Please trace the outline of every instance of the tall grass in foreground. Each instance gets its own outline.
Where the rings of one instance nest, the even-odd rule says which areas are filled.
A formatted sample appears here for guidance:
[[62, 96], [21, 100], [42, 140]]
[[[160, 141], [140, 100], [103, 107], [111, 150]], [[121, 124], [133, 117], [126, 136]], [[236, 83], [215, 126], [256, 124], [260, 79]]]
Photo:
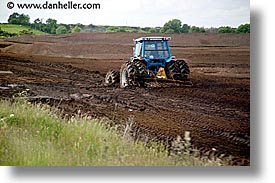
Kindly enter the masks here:
[[10, 102], [0, 100], [0, 165], [45, 166], [131, 166], [135, 165], [142, 166], [158, 166], [181, 165], [185, 166], [192, 165], [223, 165], [224, 162], [219, 160], [211, 161], [198, 159], [189, 155], [179, 156], [169, 156], [167, 151], [162, 145], [155, 143], [149, 145], [124, 138], [113, 128], [107, 127], [98, 120], [92, 119], [85, 117], [72, 118], [67, 121], [61, 118], [49, 108], [45, 106], [37, 104], [30, 104], [24, 101]]

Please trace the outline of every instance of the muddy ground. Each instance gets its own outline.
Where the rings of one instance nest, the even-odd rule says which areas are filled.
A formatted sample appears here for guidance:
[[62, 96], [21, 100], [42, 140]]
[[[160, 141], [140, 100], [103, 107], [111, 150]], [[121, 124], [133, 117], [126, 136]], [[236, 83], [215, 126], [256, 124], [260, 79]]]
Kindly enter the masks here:
[[62, 110], [64, 114], [73, 115], [79, 112], [98, 118], [106, 117], [120, 123], [124, 123], [129, 120], [134, 121], [140, 130], [150, 134], [150, 136], [162, 140], [171, 140], [179, 135], [183, 136], [185, 131], [190, 131], [193, 145], [197, 148], [206, 151], [215, 148], [217, 154], [233, 155], [238, 158], [250, 159], [250, 52], [249, 34], [172, 34], [171, 49], [172, 53], [178, 58], [186, 59], [190, 67], [191, 73], [190, 78], [194, 86], [163, 85], [153, 84], [154, 87], [122, 89], [110, 86], [105, 86], [103, 82], [104, 76], [109, 69], [119, 69], [121, 64], [131, 56], [132, 50], [132, 39], [148, 35], [133, 33], [79, 33], [60, 36], [45, 35], [41, 36], [25, 36], [0, 41], [0, 98], [11, 98], [13, 94], [21, 90], [29, 89], [29, 100], [35, 102], [43, 102], [57, 107]]

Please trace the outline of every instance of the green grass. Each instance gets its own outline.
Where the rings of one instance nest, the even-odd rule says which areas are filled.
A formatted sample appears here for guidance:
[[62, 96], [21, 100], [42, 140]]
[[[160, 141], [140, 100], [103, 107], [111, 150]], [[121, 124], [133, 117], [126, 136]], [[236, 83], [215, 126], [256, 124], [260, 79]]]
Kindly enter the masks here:
[[37, 104], [35, 105], [22, 101], [11, 102], [0, 100], [0, 165], [35, 166], [169, 166], [178, 165], [182, 166], [195, 165], [224, 165], [221, 160], [211, 161], [199, 159], [188, 155], [182, 156], [169, 156], [167, 151], [161, 144], [155, 143], [151, 143], [150, 145], [135, 141], [128, 137], [122, 135], [113, 127], [106, 127], [102, 121], [91, 119], [85, 116], [72, 118], [68, 120], [61, 119], [50, 107]]
[[32, 34], [39, 34], [37, 35], [44, 34], [48, 34], [44, 32], [38, 30], [32, 29], [28, 27], [20, 25], [8, 24], [0, 24], [0, 28], [4, 31], [14, 34], [21, 34], [19, 33], [25, 30], [26, 31], [30, 30], [30, 31], [34, 33]]

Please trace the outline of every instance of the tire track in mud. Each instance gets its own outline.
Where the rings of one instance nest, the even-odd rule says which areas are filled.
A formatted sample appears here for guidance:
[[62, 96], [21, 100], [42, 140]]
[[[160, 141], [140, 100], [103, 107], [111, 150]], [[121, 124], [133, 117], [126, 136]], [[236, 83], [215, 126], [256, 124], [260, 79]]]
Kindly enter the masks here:
[[[175, 131], [177, 135], [183, 135], [185, 130], [189, 130], [195, 136], [194, 141], [199, 140], [198, 136], [206, 137], [209, 141], [219, 139], [223, 141], [232, 146], [243, 146], [239, 151], [243, 156], [248, 156], [241, 151], [245, 152], [249, 151], [250, 143], [249, 128], [240, 129], [233, 123], [242, 118], [249, 117], [249, 114], [244, 114], [236, 115], [236, 113], [232, 113], [233, 109], [222, 110], [222, 107], [204, 105], [204, 103], [195, 103], [191, 101], [174, 98], [159, 98], [154, 95], [150, 95], [146, 89], [140, 89], [142, 94], [137, 94], [133, 95], [132, 91], [128, 92], [125, 91], [121, 93], [121, 100], [113, 100], [111, 95], [104, 96], [103, 98], [108, 98], [107, 102], [113, 103], [119, 103], [121, 107], [133, 109], [133, 110], [144, 111], [144, 113], [148, 113], [153, 114], [159, 118], [164, 122], [168, 121], [173, 122], [174, 126], [170, 127], [175, 129], [168, 131], [165, 136], [170, 135], [175, 139]], [[152, 123], [147, 125], [153, 129], [163, 130], [164, 129], [159, 129], [153, 126], [153, 120]], [[210, 148], [214, 148], [221, 149], [216, 142], [215, 146], [207, 146]], [[224, 152], [229, 150], [226, 145], [223, 148]], [[172, 103], [167, 104], [167, 101], [172, 101]], [[228, 120], [228, 116], [232, 116], [232, 118]], [[207, 119], [207, 122], [203, 122], [203, 119]], [[223, 115], [219, 115], [220, 111]]]
[[[169, 126], [173, 121], [173, 125], [164, 129], [157, 125], [154, 125], [154, 120], [148, 121], [148, 124], [140, 123], [138, 124], [147, 130], [144, 131], [150, 131], [151, 134], [155, 134], [155, 137], [164, 140], [168, 138], [169, 140], [176, 138], [176, 135], [183, 135], [185, 130], [191, 131], [195, 137], [194, 136], [194, 141], [200, 139], [195, 136], [201, 136], [207, 138], [207, 141], [212, 141], [209, 139], [221, 139], [227, 142], [225, 144], [231, 144], [241, 146], [246, 146], [241, 151], [244, 149], [249, 149], [250, 142], [248, 133], [243, 135], [244, 131], [237, 132], [229, 128], [231, 126], [227, 124], [227, 127], [222, 127], [222, 125], [216, 126], [215, 125], [214, 121], [209, 121], [205, 124], [200, 118], [196, 117], [198, 113], [191, 112], [187, 110], [186, 115], [181, 112], [182, 108], [176, 109], [170, 109], [174, 106], [170, 104], [170, 108], [164, 106], [160, 106], [157, 102], [157, 97], [153, 96], [140, 100], [142, 97], [137, 94], [133, 95], [134, 90], [125, 90], [121, 91], [118, 89], [120, 93], [120, 98], [116, 95], [112, 96], [112, 94], [115, 90], [107, 91], [108, 95], [93, 95], [93, 97], [99, 100], [103, 103], [110, 103], [117, 106], [122, 108], [126, 108], [140, 112], [144, 111], [143, 112], [144, 116], [147, 113], [153, 114], [164, 122], [170, 121]], [[217, 149], [221, 149], [217, 144], [213, 146], [205, 144], [210, 149], [215, 147]], [[160, 104], [168, 99], [159, 99]], [[149, 94], [143, 93], [142, 96], [150, 96]], [[180, 116], [188, 116], [183, 119], [182, 120]], [[154, 101], [154, 105], [147, 101]], [[177, 100], [171, 99], [174, 103]], [[145, 93], [146, 89], [139, 89], [144, 91]], [[139, 102], [135, 101], [139, 98]], [[173, 105], [178, 106], [178, 103]], [[134, 113], [132, 115], [136, 117]], [[200, 143], [195, 143], [198, 145]], [[138, 119], [135, 120], [139, 121]]]

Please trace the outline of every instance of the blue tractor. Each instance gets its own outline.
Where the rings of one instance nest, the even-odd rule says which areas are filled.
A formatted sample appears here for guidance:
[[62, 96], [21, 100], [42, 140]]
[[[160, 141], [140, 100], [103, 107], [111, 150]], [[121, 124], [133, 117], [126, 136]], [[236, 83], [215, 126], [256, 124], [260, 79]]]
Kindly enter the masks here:
[[178, 60], [173, 56], [171, 55], [169, 43], [170, 37], [142, 37], [134, 40], [135, 44], [133, 51], [133, 57], [122, 65], [120, 71], [110, 70], [107, 74], [105, 80], [105, 84], [112, 85], [116, 83], [120, 83], [120, 87], [123, 88], [131, 86], [144, 86], [145, 83], [153, 81], [158, 82], [190, 83], [188, 76], [190, 73], [189, 67], [184, 60]]

